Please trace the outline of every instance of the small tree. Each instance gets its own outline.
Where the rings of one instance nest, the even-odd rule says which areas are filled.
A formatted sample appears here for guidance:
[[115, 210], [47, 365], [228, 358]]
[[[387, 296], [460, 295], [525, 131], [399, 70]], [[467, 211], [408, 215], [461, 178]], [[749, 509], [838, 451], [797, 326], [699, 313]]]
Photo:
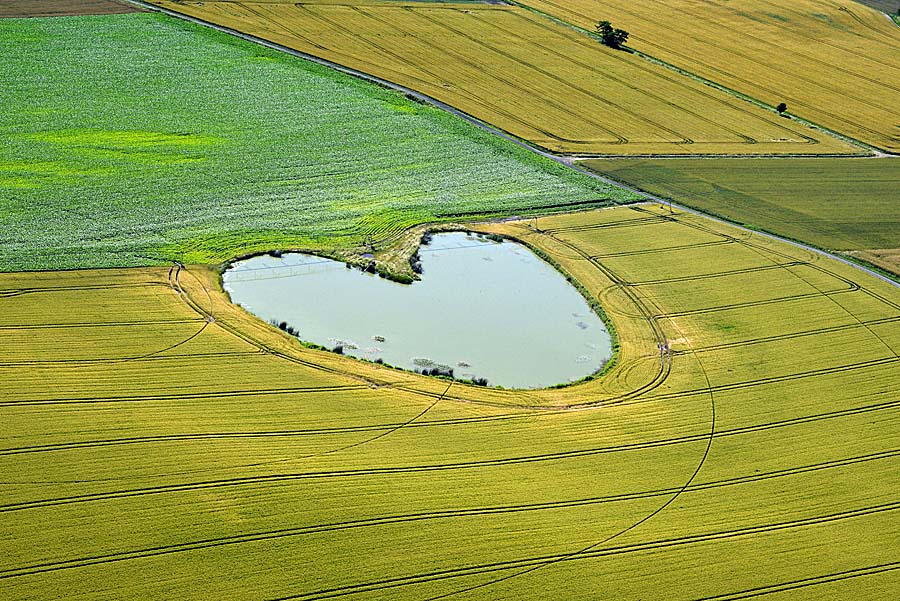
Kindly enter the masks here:
[[602, 43], [607, 46], [614, 49], [621, 49], [628, 39], [629, 33], [625, 30], [614, 28], [611, 22], [603, 20], [599, 22], [596, 28]]
[[787, 107], [786, 103], [782, 102], [777, 105], [776, 109], [779, 114], [783, 114], [787, 111]]

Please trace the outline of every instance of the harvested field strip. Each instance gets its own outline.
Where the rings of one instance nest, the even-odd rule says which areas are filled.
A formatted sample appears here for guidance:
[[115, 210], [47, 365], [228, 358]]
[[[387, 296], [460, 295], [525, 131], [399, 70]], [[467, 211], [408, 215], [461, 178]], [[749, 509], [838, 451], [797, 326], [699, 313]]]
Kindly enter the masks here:
[[695, 0], [683, 0], [660, 7], [647, 1], [599, 3], [595, 0], [578, 0], [564, 3], [553, 0], [528, 0], [524, 4], [589, 29], [600, 19], [608, 19], [631, 32], [629, 45], [654, 57], [772, 105], [785, 101], [792, 113], [891, 152], [900, 151], [895, 108], [900, 97], [900, 32], [882, 15], [850, 0], [834, 0], [824, 4], [810, 1], [756, 0], [738, 6], [720, 5], [713, 7]]
[[[33, 349], [23, 342], [7, 349], [13, 361], [36, 361], [30, 370], [1, 367], [0, 528], [28, 544], [5, 546], [0, 575], [9, 598], [47, 597], [54, 590], [108, 587], [119, 597], [147, 597], [158, 575], [174, 597], [188, 597], [200, 590], [218, 597], [310, 598], [383, 595], [427, 598], [449, 594], [495, 599], [580, 594], [691, 599], [810, 582], [832, 587], [823, 574], [889, 574], [900, 520], [893, 480], [900, 456], [899, 292], [895, 287], [821, 256], [693, 215], [648, 205], [477, 226], [523, 240], [555, 262], [601, 304], [616, 328], [620, 356], [603, 377], [555, 390], [498, 390], [427, 378], [307, 348], [227, 302], [213, 271], [199, 266], [139, 272], [147, 287], [121, 287], [103, 312], [85, 309], [70, 330], [43, 305], [62, 306], [80, 290], [36, 294], [26, 316], [37, 316]], [[159, 356], [110, 367], [59, 363], [50, 353], [90, 359], [91, 337], [54, 349], [49, 332], [91, 332], [90, 317], [111, 324], [119, 302], [133, 318], [94, 330], [111, 333], [100, 353], [118, 345], [153, 346], [138, 333], [157, 320], [162, 328], [206, 328], [176, 356]], [[0, 289], [27, 288], [27, 275], [0, 275]], [[316, 557], [283, 570], [285, 557]], [[645, 578], [651, 563], [666, 570], [659, 578]], [[853, 593], [865, 578], [848, 577], [844, 585]], [[0, 331], [15, 338], [21, 317]], [[0, 297], [0, 313], [18, 300]], [[766, 568], [744, 571], [746, 560]], [[70, 274], [57, 273], [62, 288]]]
[[[889, 158], [846, 161], [834, 159], [756, 160], [592, 160], [581, 164], [609, 177], [718, 216], [835, 251], [860, 251], [900, 247], [900, 206], [895, 200], [895, 192], [900, 186], [900, 162]], [[879, 266], [900, 275], [900, 260], [892, 261], [889, 252]]]
[[506, 131], [554, 151], [572, 153], [667, 154], [799, 154], [852, 153], [853, 149], [802, 125], [786, 121], [773, 114], [640, 59], [605, 49], [592, 39], [525, 10], [511, 6], [365, 3], [355, 5], [230, 2], [193, 3], [158, 1], [158, 6], [253, 35], [415, 89]]

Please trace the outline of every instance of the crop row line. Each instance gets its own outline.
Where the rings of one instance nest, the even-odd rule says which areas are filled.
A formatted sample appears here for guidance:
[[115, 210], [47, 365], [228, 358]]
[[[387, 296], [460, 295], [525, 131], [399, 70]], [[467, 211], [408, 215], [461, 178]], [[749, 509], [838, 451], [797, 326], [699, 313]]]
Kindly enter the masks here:
[[25, 330], [95, 328], [112, 327], [121, 327], [182, 324], [197, 323], [204, 320], [197, 318], [187, 318], [185, 319], [165, 319], [134, 321], [112, 322], [82, 322], [60, 323], [34, 324], [0, 325], [0, 330]]
[[466, 425], [484, 422], [493, 422], [535, 417], [540, 414], [528, 413], [517, 413], [485, 416], [432, 420], [425, 422], [407, 423], [399, 422], [339, 427], [273, 431], [221, 432], [191, 433], [151, 436], [74, 441], [32, 446], [0, 449], [0, 456], [26, 454], [114, 446], [171, 442], [196, 441], [227, 439], [247, 439], [286, 438], [316, 436], [325, 436], [335, 434], [389, 430], [399, 426], [417, 428], [424, 427]]
[[900, 569], [900, 562], [892, 562], [837, 572], [796, 580], [744, 590], [737, 592], [705, 597], [696, 601], [735, 601], [743, 599], [748, 599], [775, 593], [795, 590], [812, 586], [847, 580], [860, 577], [880, 574]]
[[900, 321], [900, 316], [896, 316], [877, 319], [863, 320], [857, 323], [850, 323], [837, 326], [825, 327], [797, 332], [761, 337], [734, 342], [723, 343], [694, 348], [690, 351], [673, 350], [676, 355], [686, 352], [697, 353], [707, 352], [731, 348], [739, 348], [745, 346], [814, 336], [843, 331], [861, 329], [869, 329], [869, 326], [889, 324]]
[[79, 397], [44, 399], [31, 399], [8, 401], [0, 401], [0, 407], [12, 407], [36, 405], [73, 404], [119, 403], [182, 400], [213, 399], [217, 398], [259, 396], [290, 394], [315, 393], [355, 390], [371, 388], [365, 384], [346, 384], [315, 387], [299, 387], [268, 389], [251, 389], [188, 393], [154, 394], [147, 395]]
[[752, 273], [756, 273], [777, 270], [782, 270], [790, 267], [807, 266], [811, 265], [807, 262], [797, 260], [786, 263], [774, 263], [769, 265], [765, 265], [696, 275], [657, 279], [632, 282], [627, 285], [633, 287], [652, 286], [695, 281], [699, 281]]
[[358, 583], [281, 597], [271, 601], [330, 599], [365, 592], [371, 592], [436, 581], [566, 561], [595, 559], [649, 551], [667, 550], [692, 545], [732, 540], [784, 531], [830, 524], [847, 520], [878, 515], [900, 509], [900, 502], [896, 502], [859, 508], [817, 516], [748, 527], [631, 544], [597, 549], [578, 554], [556, 554], [535, 556], [512, 560], [426, 572], [399, 577]]
[[[0, 570], [0, 579], [11, 578], [45, 572], [84, 567], [105, 563], [129, 560], [197, 550], [213, 547], [271, 540], [325, 532], [331, 532], [409, 522], [543, 511], [585, 506], [590, 506], [671, 495], [679, 491], [679, 487], [660, 489], [561, 501], [451, 509], [390, 515], [370, 518], [248, 533], [94, 556], [8, 568]], [[896, 457], [900, 456], [900, 448], [886, 451], [762, 473], [758, 473], [696, 484], [687, 487], [686, 492], [695, 492], [838, 468]]]
[[91, 291], [112, 289], [145, 288], [151, 286], [167, 287], [164, 282], [156, 281], [148, 281], [146, 282], [110, 284], [77, 285], [69, 286], [47, 287], [34, 287], [18, 288], [0, 289], [0, 298], [8, 298], [27, 294], [60, 292], [83, 291]]

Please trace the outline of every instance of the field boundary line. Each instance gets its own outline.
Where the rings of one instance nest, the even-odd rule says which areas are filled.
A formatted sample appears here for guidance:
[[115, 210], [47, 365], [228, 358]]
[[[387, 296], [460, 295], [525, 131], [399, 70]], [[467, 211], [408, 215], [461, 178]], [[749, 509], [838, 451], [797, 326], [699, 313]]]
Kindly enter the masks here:
[[[430, 96], [406, 87], [306, 53], [219, 25], [138, 0], [122, 0], [126, 2], [234, 36], [243, 40], [295, 56], [386, 88], [407, 94], [456, 116], [484, 130], [534, 153], [602, 182], [633, 193], [644, 198], [647, 204], [668, 205], [681, 211], [709, 219], [717, 223], [730, 226], [751, 234], [759, 235], [795, 246], [835, 260], [875, 277], [899, 289], [900, 283], [869, 268], [822, 249], [766, 232], [754, 230], [665, 199], [635, 187], [617, 181], [576, 165], [573, 158], [555, 154], [524, 141]], [[879, 151], [875, 154], [900, 158], [896, 155]], [[522, 6], [514, 0], [510, 0], [513, 5]], [[855, 158], [847, 155], [837, 155], [843, 158]]]
[[[738, 91], [665, 61], [645, 52], [626, 46], [627, 50], [642, 59], [677, 73], [683, 76], [718, 90], [728, 95], [756, 106], [773, 112], [777, 112], [774, 106], [747, 94]], [[793, 114], [791, 114], [791, 120], [826, 134], [841, 141], [865, 151], [866, 155], [856, 154], [847, 154], [819, 155], [823, 157], [831, 156], [838, 158], [851, 158], [863, 156], [888, 157], [896, 157], [900, 158], [900, 154], [892, 153]], [[561, 25], [583, 34], [592, 39], [596, 39], [590, 31], [539, 9], [524, 4], [518, 0], [506, 0], [512, 5], [532, 12]], [[809, 155], [795, 154], [772, 155], [772, 158], [795, 158]], [[674, 159], [678, 155], [672, 155]]]
[[[700, 216], [751, 234], [756, 234], [828, 257], [875, 277], [895, 287], [900, 288], [900, 281], [896, 281], [864, 266], [819, 248], [746, 227], [664, 199], [633, 186], [624, 184], [577, 165], [571, 157], [555, 154], [520, 139], [434, 98], [406, 87], [351, 68], [244, 33], [138, 0], [121, 0], [124, 2], [222, 32], [235, 37], [318, 64], [383, 87], [397, 91], [448, 112], [481, 129], [531, 152], [565, 166], [594, 179], [630, 192], [645, 199], [648, 204], [670, 205], [684, 212]], [[878, 151], [877, 156], [900, 156]], [[511, 5], [522, 6], [514, 0], [510, 0]], [[837, 155], [843, 158], [854, 158], [846, 155]]]
[[[486, 131], [539, 155], [569, 167], [572, 167], [559, 156], [478, 119], [450, 105], [421, 92], [376, 76], [273, 42], [221, 25], [139, 0], [120, 0], [123, 2], [144, 8], [152, 12], [157, 12], [236, 37], [240, 39], [300, 58], [382, 87], [406, 94], [411, 99], [417, 100], [433, 106], [460, 118]], [[624, 188], [618, 184], [613, 184], [617, 187]]]

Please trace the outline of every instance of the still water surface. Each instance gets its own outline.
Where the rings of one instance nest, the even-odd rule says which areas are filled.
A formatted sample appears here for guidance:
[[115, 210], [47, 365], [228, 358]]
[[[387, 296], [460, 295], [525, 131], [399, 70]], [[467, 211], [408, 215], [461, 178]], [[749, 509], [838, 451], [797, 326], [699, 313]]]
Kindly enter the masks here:
[[260, 256], [235, 263], [224, 273], [224, 287], [234, 301], [266, 321], [285, 321], [298, 330], [300, 339], [329, 347], [343, 346], [345, 354], [371, 360], [380, 359], [395, 366], [418, 371], [438, 365], [453, 368], [455, 378], [486, 378], [491, 386], [515, 388], [538, 388], [577, 380], [600, 369], [611, 356], [611, 341], [605, 326], [579, 293], [561, 274], [522, 245], [511, 242], [498, 243], [463, 233], [434, 234], [431, 244], [420, 248], [423, 271], [422, 280], [407, 286], [320, 257], [292, 252], [281, 257]]

